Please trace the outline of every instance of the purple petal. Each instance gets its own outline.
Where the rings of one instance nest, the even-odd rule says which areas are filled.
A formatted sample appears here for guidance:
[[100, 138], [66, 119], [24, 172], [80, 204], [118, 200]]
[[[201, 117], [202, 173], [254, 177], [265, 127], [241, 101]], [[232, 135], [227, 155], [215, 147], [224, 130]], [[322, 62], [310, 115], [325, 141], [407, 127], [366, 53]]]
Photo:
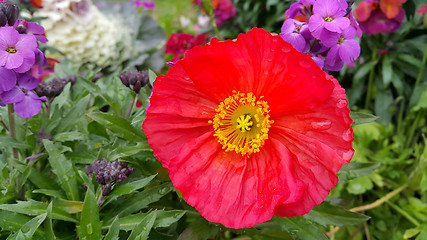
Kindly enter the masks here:
[[356, 35], [356, 29], [352, 26], [351, 25], [343, 31], [342, 36], [345, 39], [354, 39]]
[[0, 98], [4, 101], [3, 102], [7, 104], [12, 103], [16, 103], [21, 101], [25, 98], [25, 94], [22, 91], [18, 86], [15, 86], [15, 87], [8, 91], [4, 92], [0, 94]]
[[1, 27], [0, 30], [0, 49], [6, 49], [7, 47], [14, 46], [18, 41], [20, 37], [18, 31], [12, 27]]
[[324, 24], [325, 22], [322, 17], [322, 16], [318, 14], [315, 14], [310, 17], [308, 26], [310, 31], [315, 38], [319, 38], [321, 32], [324, 28]]
[[7, 69], [2, 67], [0, 67], [0, 92], [8, 91], [11, 90], [15, 85], [16, 87], [17, 78], [15, 72], [12, 70]]
[[339, 51], [339, 55], [342, 61], [343, 61], [346, 63], [350, 63], [354, 61], [360, 54], [360, 46], [358, 42], [356, 40], [350, 39], [351, 40], [346, 40], [342, 43], [340, 48]]
[[344, 62], [340, 61], [341, 62], [338, 62], [334, 65], [330, 65], [326, 64], [323, 69], [326, 71], [340, 71], [344, 65]]
[[340, 33], [331, 32], [325, 29], [322, 31], [321, 32], [319, 38], [318, 38], [324, 46], [328, 47], [328, 48], [333, 46], [336, 45], [341, 35]]
[[37, 79], [30, 75], [31, 74], [25, 73], [27, 74], [20, 74], [18, 75], [19, 79], [18, 80], [18, 84], [20, 88], [23, 88], [27, 90], [31, 90], [35, 89], [38, 85], [39, 83]]
[[335, 17], [340, 17], [345, 16], [347, 7], [348, 5], [345, 0], [323, 0], [319, 1], [316, 1], [313, 5], [313, 13], [322, 15], [322, 17], [328, 17], [326, 16]]
[[349, 24], [350, 26], [350, 21], [348, 18], [344, 17], [339, 17], [330, 22], [325, 22], [324, 27], [328, 30], [332, 32], [342, 33], [344, 29], [348, 28]]
[[32, 51], [29, 49], [20, 49], [18, 53], [23, 57], [23, 61], [21, 65], [13, 70], [15, 70], [15, 72], [20, 73], [26, 72], [31, 69], [31, 68], [36, 62], [36, 54], [37, 49], [34, 49], [34, 51]]
[[289, 33], [287, 34], [280, 34], [280, 35], [284, 40], [292, 45], [297, 51], [302, 52], [304, 51], [306, 46], [306, 42], [305, 38], [301, 35], [297, 33]]
[[335, 45], [337, 46], [333, 46], [328, 52], [325, 61], [327, 65], [335, 65], [336, 62], [340, 61], [339, 51], [341, 46], [339, 45]]
[[20, 50], [27, 49], [30, 51], [34, 52], [38, 46], [37, 41], [34, 35], [26, 34], [21, 34], [19, 39], [15, 46], [17, 46], [16, 47], [19, 53]]
[[27, 22], [27, 33], [40, 35], [44, 33], [45, 31], [45, 29], [40, 25], [34, 22]]
[[282, 26], [281, 31], [282, 34], [293, 33], [296, 29], [296, 22], [299, 22], [293, 19], [287, 19]]
[[15, 69], [19, 67], [23, 64], [24, 60], [23, 56], [17, 53], [12, 54], [8, 53], [5, 57], [5, 63], [4, 67], [8, 69]]
[[29, 94], [21, 101], [17, 103], [16, 103], [14, 108], [16, 113], [20, 116], [24, 118], [30, 118], [39, 113], [39, 112], [41, 108], [41, 103], [40, 99], [36, 99], [31, 96], [36, 94], [32, 92], [33, 91], [27, 93]]

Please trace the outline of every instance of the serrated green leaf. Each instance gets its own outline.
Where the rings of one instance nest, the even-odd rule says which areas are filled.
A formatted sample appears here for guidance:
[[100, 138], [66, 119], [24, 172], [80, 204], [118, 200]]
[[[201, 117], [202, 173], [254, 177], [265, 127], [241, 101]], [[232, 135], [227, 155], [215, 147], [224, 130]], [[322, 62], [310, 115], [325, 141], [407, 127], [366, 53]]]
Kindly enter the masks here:
[[280, 224], [281, 229], [288, 232], [295, 240], [299, 239], [310, 240], [329, 240], [325, 235], [322, 230], [321, 230], [313, 224], [308, 222], [302, 217], [274, 217], [275, 221]]
[[367, 123], [372, 122], [378, 119], [379, 117], [370, 114], [358, 112], [350, 112], [350, 116], [353, 121], [353, 125], [355, 125]]
[[110, 129], [114, 133], [123, 138], [131, 142], [145, 142], [146, 140], [142, 130], [138, 130], [131, 125], [129, 121], [121, 117], [109, 114], [110, 113], [103, 113], [98, 111], [94, 111], [87, 114], [88, 117], [104, 126], [104, 127]]
[[137, 193], [130, 197], [125, 200], [120, 198], [110, 203], [104, 219], [108, 220], [108, 219], [112, 220], [113, 218], [117, 216], [121, 217], [140, 210], [146, 208], [150, 203], [158, 201], [160, 198], [170, 192], [173, 188], [172, 183], [167, 183], [151, 188], [145, 190], [141, 192]]
[[[10, 240], [14, 240], [19, 239], [23, 237], [25, 239], [32, 239], [32, 237], [36, 231], [43, 222], [45, 219], [47, 215], [47, 213], [45, 213], [35, 217], [22, 226], [20, 230], [14, 234], [9, 236], [7, 239]], [[21, 236], [17, 236], [21, 234], [23, 235]]]
[[79, 200], [79, 195], [77, 182], [76, 175], [71, 162], [66, 159], [64, 155], [60, 153], [59, 148], [49, 140], [43, 140], [43, 143], [47, 152], [48, 152], [49, 156], [48, 160], [58, 178], [59, 181], [62, 188], [65, 192], [68, 198], [75, 201]]
[[75, 141], [80, 140], [78, 141], [84, 140], [88, 139], [87, 138], [86, 134], [79, 132], [61, 132], [63, 133], [56, 134], [53, 138], [54, 141], [64, 142], [69, 141]]
[[119, 240], [120, 226], [119, 217], [116, 217], [113, 221], [110, 227], [109, 228], [108, 232], [104, 239], [105, 240]]
[[157, 212], [155, 211], [150, 213], [134, 228], [129, 237], [128, 240], [146, 240], [154, 224], [155, 220], [157, 216]]
[[358, 225], [363, 223], [367, 221], [370, 217], [362, 214], [349, 211], [339, 206], [332, 205], [328, 202], [324, 201], [322, 204], [314, 206], [314, 207], [308, 214], [304, 215], [304, 219], [305, 218], [318, 223], [324, 226], [331, 225], [339, 226], [350, 225]]
[[337, 174], [339, 178], [339, 182], [344, 183], [345, 183], [352, 179], [368, 175], [380, 166], [380, 163], [367, 163], [351, 162], [348, 164], [344, 164], [340, 171]]
[[101, 223], [99, 217], [99, 210], [97, 204], [97, 200], [94, 193], [89, 189], [87, 189], [80, 220], [80, 225], [77, 227], [79, 236], [80, 239], [93, 240], [97, 240], [101, 239]]

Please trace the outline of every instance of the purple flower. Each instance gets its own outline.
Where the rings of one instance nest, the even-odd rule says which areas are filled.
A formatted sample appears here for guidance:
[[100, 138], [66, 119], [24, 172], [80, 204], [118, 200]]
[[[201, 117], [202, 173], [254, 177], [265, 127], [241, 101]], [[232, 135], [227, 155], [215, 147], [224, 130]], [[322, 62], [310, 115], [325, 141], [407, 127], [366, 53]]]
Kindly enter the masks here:
[[297, 51], [305, 53], [309, 50], [310, 45], [311, 35], [308, 29], [308, 25], [306, 23], [297, 21], [298, 20], [291, 19], [287, 19], [284, 23], [282, 27], [280, 35], [284, 40], [292, 45]]
[[16, 77], [16, 73], [12, 70], [6, 68], [0, 67], [0, 93], [11, 90], [12, 88], [16, 86], [17, 79]]
[[149, 1], [144, 1], [136, 0], [132, 2], [134, 3], [134, 5], [139, 8], [139, 7], [143, 7], [148, 10], [153, 10], [157, 7], [156, 6], [155, 2]]
[[327, 53], [326, 60], [326, 64], [329, 66], [336, 66], [340, 62], [350, 63], [354, 61], [360, 54], [360, 46], [358, 42], [354, 39], [356, 35], [356, 30], [351, 26], [345, 30], [340, 37], [336, 45], [330, 48], [329, 52]]
[[19, 19], [15, 22], [14, 27], [20, 34], [30, 34], [34, 35], [37, 40], [43, 43], [45, 43], [48, 41], [46, 37], [46, 36], [43, 35], [45, 31], [43, 27], [40, 25], [34, 22], [26, 22], [28, 21], [21, 19]]
[[17, 30], [13, 27], [0, 27], [0, 67], [4, 67], [8, 69], [12, 69], [16, 72], [21, 73], [28, 71], [35, 63], [35, 53], [38, 47], [36, 38], [32, 35], [23, 34], [19, 34]]
[[300, 1], [293, 3], [287, 11], [286, 9], [285, 16], [288, 18], [294, 18], [300, 15], [302, 15], [306, 17], [306, 19], [309, 19], [312, 14], [312, 7], [315, 2], [315, 0], [300, 0]]
[[325, 46], [330, 47], [331, 43], [337, 42], [341, 34], [350, 24], [350, 20], [345, 16], [347, 12], [347, 8], [348, 4], [345, 0], [324, 0], [320, 1], [316, 1], [313, 5], [313, 14], [309, 20], [309, 29], [313, 36], [321, 41]]
[[47, 97], [40, 97], [32, 90], [36, 88], [38, 84], [38, 80], [33, 77], [28, 73], [23, 74], [17, 74], [16, 77], [18, 78], [17, 83], [13, 88], [0, 94], [0, 97], [3, 102], [7, 104], [15, 103], [14, 109], [17, 114], [22, 117], [27, 118], [31, 118], [39, 112], [41, 108], [41, 101], [47, 101]]

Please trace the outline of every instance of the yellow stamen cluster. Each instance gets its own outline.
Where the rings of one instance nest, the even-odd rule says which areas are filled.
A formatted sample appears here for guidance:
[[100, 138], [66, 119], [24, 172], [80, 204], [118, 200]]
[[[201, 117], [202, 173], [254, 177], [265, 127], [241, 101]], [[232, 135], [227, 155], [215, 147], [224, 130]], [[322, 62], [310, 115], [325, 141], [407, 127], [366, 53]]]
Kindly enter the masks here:
[[262, 100], [263, 96], [262, 96], [257, 100], [253, 93], [241, 93], [234, 90], [232, 95], [221, 102], [216, 110], [217, 113], [213, 119], [208, 122], [212, 123], [215, 131], [214, 135], [222, 145], [225, 151], [234, 151], [241, 154], [244, 156], [249, 156], [250, 154], [259, 152], [265, 141], [268, 137], [268, 132], [270, 127], [273, 122], [270, 118], [269, 114], [270, 110], [267, 102]]
[[323, 18], [326, 22], [330, 22], [334, 20], [335, 19], [329, 16], [328, 16]]
[[8, 47], [7, 49], [6, 47], [6, 52], [11, 53], [13, 54], [17, 52], [17, 49], [14, 47]]

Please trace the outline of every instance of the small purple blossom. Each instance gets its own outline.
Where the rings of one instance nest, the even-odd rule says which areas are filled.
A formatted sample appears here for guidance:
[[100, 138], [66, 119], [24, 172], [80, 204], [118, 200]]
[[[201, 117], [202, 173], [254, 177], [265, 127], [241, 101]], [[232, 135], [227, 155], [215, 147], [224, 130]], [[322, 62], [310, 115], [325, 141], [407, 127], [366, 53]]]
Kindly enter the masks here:
[[343, 32], [338, 41], [337, 44], [331, 47], [326, 57], [326, 61], [327, 65], [331, 66], [335, 66], [339, 62], [350, 63], [354, 61], [360, 54], [360, 46], [358, 42], [354, 39], [356, 35], [356, 31], [353, 27], [349, 27]]
[[289, 43], [297, 50], [301, 52], [305, 53], [309, 50], [311, 37], [310, 33], [308, 29], [308, 25], [306, 23], [297, 21], [298, 20], [291, 19], [287, 19], [284, 23], [280, 35], [283, 39]]
[[0, 1], [0, 27], [5, 26], [12, 26], [18, 18], [19, 14], [19, 8], [8, 1]]
[[26, 22], [28, 21], [21, 19], [19, 19], [15, 22], [14, 27], [20, 34], [30, 34], [34, 35], [37, 40], [43, 43], [45, 43], [48, 41], [46, 37], [46, 36], [43, 35], [45, 32], [44, 28], [40, 25], [34, 22]]
[[314, 2], [315, 4], [315, 0], [301, 0], [291, 5], [289, 9], [285, 12], [285, 16], [288, 18], [294, 18], [300, 15], [304, 16], [307, 20], [308, 19], [312, 16], [313, 12], [312, 13], [313, 7]]
[[148, 10], [153, 10], [157, 7], [156, 6], [155, 2], [151, 1], [146, 1], [136, 0], [132, 2], [134, 3], [134, 5], [139, 8], [139, 7], [143, 7]]
[[313, 5], [313, 14], [309, 20], [309, 27], [310, 31], [314, 37], [318, 39], [327, 46], [332, 42], [336, 42], [339, 38], [341, 34], [350, 24], [350, 20], [346, 17], [347, 9], [348, 5], [346, 1], [342, 0], [323, 0], [321, 1], [316, 1]]
[[23, 34], [19, 34], [17, 30], [13, 27], [0, 27], [0, 67], [4, 67], [8, 69], [13, 69], [15, 72], [20, 73], [26, 72], [36, 63], [35, 59], [35, 55], [38, 46], [36, 38], [32, 35]]
[[40, 97], [32, 90], [36, 88], [38, 84], [38, 80], [31, 76], [28, 72], [24, 74], [16, 74], [17, 79], [17, 84], [12, 88], [8, 91], [2, 92], [0, 95], [1, 100], [6, 104], [10, 104], [15, 103], [14, 108], [15, 112], [20, 116], [24, 118], [31, 118], [39, 112], [41, 108], [41, 101], [47, 101], [47, 97]]

